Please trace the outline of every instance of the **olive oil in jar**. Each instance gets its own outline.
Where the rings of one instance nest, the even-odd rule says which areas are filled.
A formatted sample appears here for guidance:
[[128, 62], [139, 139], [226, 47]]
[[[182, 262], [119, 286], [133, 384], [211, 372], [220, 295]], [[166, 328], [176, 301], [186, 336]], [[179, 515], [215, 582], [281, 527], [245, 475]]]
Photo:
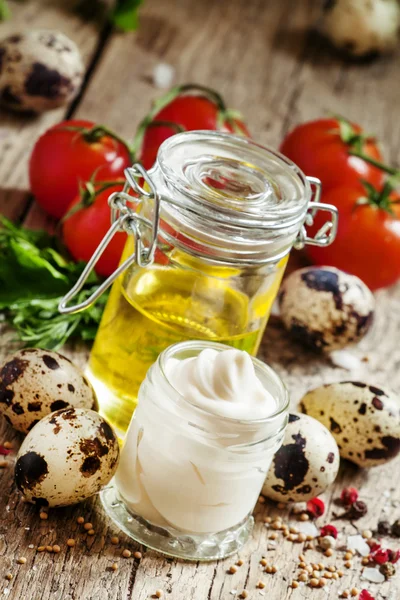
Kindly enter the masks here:
[[99, 396], [101, 411], [120, 433], [125, 432], [137, 402], [138, 391], [148, 369], [166, 347], [179, 341], [198, 339], [222, 342], [255, 355], [286, 263], [286, 257], [273, 272], [271, 284], [250, 300], [247, 294], [232, 287], [232, 280], [191, 269], [162, 266], [155, 266], [145, 269], [136, 267], [131, 275], [122, 282], [118, 281], [112, 289], [91, 355], [88, 374]]

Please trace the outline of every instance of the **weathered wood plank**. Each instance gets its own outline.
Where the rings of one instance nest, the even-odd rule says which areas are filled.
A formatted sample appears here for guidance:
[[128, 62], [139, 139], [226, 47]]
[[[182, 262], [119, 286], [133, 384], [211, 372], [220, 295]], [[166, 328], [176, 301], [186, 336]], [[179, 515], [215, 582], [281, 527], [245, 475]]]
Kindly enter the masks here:
[[[276, 147], [283, 134], [293, 123], [331, 111], [341, 113], [360, 121], [384, 140], [392, 160], [398, 160], [398, 123], [394, 119], [399, 89], [396, 61], [387, 59], [368, 65], [348, 64], [329, 53], [321, 42], [308, 35], [309, 24], [318, 12], [317, 3], [264, 0], [233, 0], [225, 2], [174, 0], [168, 3], [154, 0], [143, 6], [140, 31], [135, 35], [114, 35], [103, 55], [76, 115], [105, 123], [126, 135], [130, 136], [158, 93], [151, 83], [152, 70], [160, 60], [176, 67], [177, 82], [194, 81], [220, 89], [232, 106], [243, 110], [256, 140]], [[253, 598], [267, 596], [273, 600], [324, 599], [328, 594], [326, 589], [314, 590], [304, 587], [294, 590], [288, 589], [302, 545], [279, 541], [276, 547], [268, 550], [268, 533], [262, 520], [263, 515], [279, 512], [270, 504], [257, 506], [254, 537], [240, 554], [244, 563], [233, 576], [225, 572], [234, 559], [210, 564], [197, 564], [163, 559], [152, 551], [144, 551], [140, 562], [120, 558], [122, 546], [137, 547], [120, 534], [121, 546], [115, 547], [108, 542], [114, 531], [95, 499], [74, 508], [51, 512], [49, 521], [39, 521], [36, 510], [22, 504], [12, 485], [11, 469], [0, 471], [3, 519], [0, 524], [0, 576], [9, 571], [16, 575], [12, 582], [0, 581], [0, 595], [6, 588], [9, 599], [43, 600], [148, 599], [158, 587], [172, 600], [234, 600], [245, 587]], [[369, 360], [351, 372], [341, 369], [295, 346], [285, 335], [278, 320], [271, 321], [259, 354], [282, 375], [291, 390], [293, 407], [305, 390], [325, 382], [355, 377], [388, 384], [400, 390], [399, 360], [400, 292], [398, 288], [377, 293], [378, 307], [375, 327], [353, 354]], [[336, 483], [325, 497], [329, 512], [325, 522], [332, 518], [333, 501], [345, 484], [359, 487], [370, 511], [357, 525], [358, 529], [373, 528], [381, 516], [393, 519], [399, 517], [400, 489], [394, 489], [393, 473], [400, 466], [397, 462], [366, 472], [344, 464]], [[343, 579], [328, 587], [330, 598], [338, 597], [338, 592], [353, 585], [360, 587], [358, 558]], [[400, 594], [400, 582], [398, 578], [381, 586], [365, 585], [378, 598], [396, 599]], [[76, 517], [81, 514], [95, 525], [96, 536], [89, 538], [77, 529]], [[57, 542], [63, 547], [60, 555], [38, 554], [28, 545], [51, 544]], [[276, 575], [263, 574], [258, 561], [264, 553], [279, 568]], [[27, 223], [39, 228], [45, 221], [35, 208], [29, 213]], [[0, 358], [11, 350], [9, 335], [1, 331]], [[70, 350], [69, 355], [83, 365], [87, 352], [82, 348]], [[79, 540], [74, 550], [66, 550], [65, 541], [70, 536]], [[4, 425], [0, 440], [10, 439], [14, 433]], [[16, 566], [16, 559], [22, 554], [28, 558], [27, 565]], [[120, 565], [117, 574], [107, 570], [114, 560]], [[260, 578], [267, 584], [265, 590], [255, 589]], [[321, 553], [314, 553], [310, 560], [321, 563]], [[354, 534], [354, 528], [348, 524], [345, 532]]]
[[[63, 107], [37, 116], [30, 116], [15, 114], [7, 110], [0, 108], [0, 212], [8, 214], [13, 218], [19, 217], [28, 200], [28, 195], [23, 193], [28, 191], [27, 169], [29, 156], [33, 145], [42, 132], [53, 124], [63, 119], [69, 107]], [[99, 35], [98, 24], [83, 21], [76, 12], [69, 10], [72, 1], [63, 2], [59, 0], [32, 0], [23, 3], [13, 0], [9, 1], [13, 17], [9, 20], [1, 23], [0, 30], [2, 38], [15, 32], [33, 29], [53, 29], [60, 30], [76, 42], [80, 49], [86, 66], [90, 63], [97, 46]]]

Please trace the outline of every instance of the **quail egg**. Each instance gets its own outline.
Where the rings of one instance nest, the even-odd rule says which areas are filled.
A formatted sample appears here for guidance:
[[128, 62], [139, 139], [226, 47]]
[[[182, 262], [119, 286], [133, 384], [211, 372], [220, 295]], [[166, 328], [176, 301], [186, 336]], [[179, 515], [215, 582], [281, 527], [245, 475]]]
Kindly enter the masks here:
[[303, 413], [312, 416], [329, 429], [338, 444], [340, 455], [362, 467], [368, 467], [385, 463], [395, 457], [400, 452], [400, 398], [391, 390], [355, 381], [346, 381], [339, 383], [334, 383], [319, 387], [309, 392], [302, 398], [300, 406]]
[[338, 448], [335, 440], [326, 427], [314, 419], [303, 414], [293, 413], [289, 415], [289, 421], [282, 446], [275, 454], [261, 493], [268, 497], [279, 502], [299, 502], [306, 501], [321, 493], [335, 480], [338, 470], [340, 461]]
[[43, 30], [31, 30], [24, 33], [11, 35], [0, 42], [0, 101], [2, 105], [17, 111], [27, 111], [40, 112], [61, 106], [71, 101], [78, 91], [83, 80], [84, 68], [80, 53], [75, 43], [66, 36], [58, 31]]
[[66, 408], [46, 416], [29, 432], [22, 445], [18, 454], [15, 469], [15, 482], [27, 500], [38, 505], [54, 507], [74, 504], [92, 496], [111, 480], [117, 467], [119, 456], [119, 447], [117, 439], [110, 425], [96, 412], [82, 408]]
[[279, 301], [281, 316], [286, 329], [300, 341], [316, 350], [321, 350], [327, 352], [343, 348], [349, 344], [358, 342], [364, 335], [371, 325], [374, 313], [375, 303], [374, 297], [368, 287], [358, 278], [332, 267], [309, 267], [295, 271], [283, 282], [279, 295]]
[[54, 411], [72, 406], [88, 408], [97, 410], [98, 406], [95, 392], [81, 371], [65, 357], [55, 352], [33, 348], [22, 350], [11, 356], [0, 366], [0, 413], [17, 430], [26, 433], [41, 419], [46, 415]]

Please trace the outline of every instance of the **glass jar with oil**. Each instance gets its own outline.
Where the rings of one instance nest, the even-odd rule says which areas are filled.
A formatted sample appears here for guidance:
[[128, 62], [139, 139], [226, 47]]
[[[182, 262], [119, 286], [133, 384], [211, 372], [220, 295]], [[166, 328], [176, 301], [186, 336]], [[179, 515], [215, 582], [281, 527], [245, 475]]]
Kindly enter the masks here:
[[[98, 394], [102, 412], [121, 434], [125, 432], [137, 402], [138, 391], [147, 371], [164, 349], [177, 342], [188, 340], [207, 340], [227, 344], [256, 355], [293, 243], [307, 241], [304, 226], [312, 194], [312, 183], [319, 189], [319, 182], [306, 177], [293, 163], [275, 151], [262, 147], [248, 139], [218, 132], [202, 131], [177, 134], [164, 142], [160, 148], [156, 164], [147, 174], [143, 200], [138, 202], [134, 218], [137, 222], [134, 236], [129, 237], [122, 260], [126, 264], [138, 249], [138, 235], [142, 244], [153, 249], [151, 260], [143, 261], [137, 259], [115, 280], [91, 354], [88, 375]], [[318, 203], [318, 206], [331, 212], [334, 218], [313, 242], [324, 245], [334, 238], [335, 209]]]

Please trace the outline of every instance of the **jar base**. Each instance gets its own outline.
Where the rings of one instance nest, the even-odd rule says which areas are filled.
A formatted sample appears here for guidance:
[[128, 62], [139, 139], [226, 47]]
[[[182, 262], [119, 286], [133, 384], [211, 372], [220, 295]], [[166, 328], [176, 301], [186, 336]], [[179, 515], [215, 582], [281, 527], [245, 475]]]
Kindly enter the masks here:
[[166, 529], [151, 524], [141, 517], [130, 512], [119, 495], [116, 487], [112, 485], [103, 490], [100, 495], [102, 504], [107, 514], [116, 525], [131, 538], [153, 550], [172, 557], [188, 560], [199, 561], [210, 561], [225, 558], [237, 552], [247, 541], [253, 529], [254, 520], [251, 515], [234, 527], [215, 534], [204, 534], [196, 535], [186, 534], [171, 528]]

